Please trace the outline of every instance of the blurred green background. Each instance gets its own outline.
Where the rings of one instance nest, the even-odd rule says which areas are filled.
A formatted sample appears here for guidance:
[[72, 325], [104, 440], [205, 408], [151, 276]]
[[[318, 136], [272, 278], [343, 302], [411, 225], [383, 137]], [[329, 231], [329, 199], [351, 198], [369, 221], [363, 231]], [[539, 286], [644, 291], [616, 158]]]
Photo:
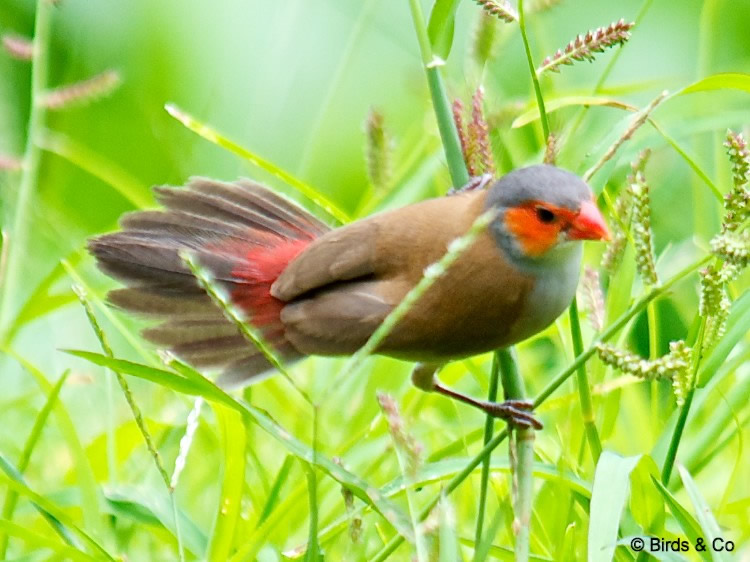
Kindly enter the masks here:
[[[62, 0], [52, 9], [49, 73], [51, 87], [76, 82], [112, 68], [123, 82], [110, 96], [47, 113], [48, 143], [60, 142], [78, 157], [43, 151], [38, 184], [34, 185], [20, 280], [8, 316], [13, 319], [31, 297], [34, 302], [5, 346], [30, 362], [50, 381], [73, 369], [60, 397], [66, 413], [50, 417], [25, 476], [30, 486], [64, 508], [113, 553], [135, 560], [177, 558], [174, 535], [158, 521], [171, 518], [168, 497], [118, 388], [102, 370], [60, 352], [64, 348], [98, 350], [98, 344], [70, 288], [71, 279], [58, 264], [66, 258], [98, 299], [113, 284], [96, 271], [83, 249], [87, 236], [114, 229], [121, 213], [152, 202], [151, 184], [182, 184], [193, 174], [229, 180], [242, 176], [255, 178], [316, 209], [280, 179], [190, 132], [163, 109], [170, 102], [312, 186], [351, 214], [391, 207], [444, 193], [450, 184], [406, 0], [275, 0], [160, 0]], [[750, 69], [750, 2], [743, 0], [665, 0], [651, 3], [599, 92], [642, 108], [662, 90], [675, 91], [710, 74]], [[456, 441], [458, 457], [477, 452], [481, 414], [409, 388], [409, 363], [373, 358], [318, 414], [318, 446], [327, 456], [341, 456], [349, 469], [381, 487], [400, 472], [374, 395], [377, 388], [395, 394], [407, 423], [429, 455]], [[482, 83], [500, 172], [539, 161], [544, 150], [539, 122], [513, 129], [511, 121], [533, 105], [533, 94], [518, 28], [497, 22], [494, 54], [482, 69], [472, 56], [480, 9], [467, 0], [458, 7], [454, 45], [443, 72], [450, 96], [470, 104], [470, 95]], [[654, 237], [661, 271], [667, 276], [700, 256], [720, 224], [720, 206], [688, 164], [653, 128], [642, 128], [593, 183], [596, 190], [620, 188], [634, 156], [647, 145], [655, 152], [648, 169], [652, 187]], [[294, 462], [280, 490], [287, 510], [270, 529], [256, 526], [287, 453], [263, 431], [250, 426], [238, 547], [249, 537], [263, 545], [263, 560], [281, 560], [281, 553], [306, 542], [308, 507], [303, 470]], [[750, 123], [747, 91], [716, 91], [672, 98], [653, 117], [724, 192], [731, 186], [730, 168], [721, 145], [727, 127], [740, 131]], [[646, 385], [625, 384], [597, 398], [605, 447], [625, 455], [664, 451], [664, 430], [675, 410], [667, 384], [654, 400]], [[213, 413], [206, 407], [176, 496], [199, 552], [211, 538], [226, 450]], [[528, 15], [530, 41], [536, 62], [585, 31], [623, 18], [632, 22], [644, 5], [642, 1], [566, 0]], [[721, 525], [747, 550], [750, 483], [731, 474], [747, 474], [748, 453], [733, 440], [695, 476], [712, 507], [721, 509]], [[0, 355], [0, 453], [17, 460], [47, 392], [11, 355]], [[580, 128], [562, 143], [558, 164], [582, 174], [622, 131], [631, 117], [620, 109], [567, 107], [550, 114], [552, 131], [560, 131], [583, 115]], [[548, 429], [536, 442], [540, 460], [590, 480], [594, 470], [580, 446], [582, 430], [573, 384], [540, 411]], [[30, 64], [0, 54], [0, 155], [23, 155], [30, 107]], [[170, 472], [192, 401], [156, 385], [132, 380], [133, 390]], [[531, 395], [571, 360], [566, 319], [521, 348], [521, 366]], [[284, 381], [274, 378], [250, 389], [245, 395], [303, 442], [312, 443], [312, 413]], [[585, 553], [585, 523], [568, 532], [568, 523], [584, 515], [549, 514], [572, 493], [544, 484], [534, 509], [540, 528], [563, 535], [535, 534], [531, 551], [553, 553], [562, 536], [573, 532], [573, 554]], [[380, 110], [393, 143], [393, 181], [387, 193], [373, 193], [366, 174], [364, 123], [371, 107]], [[609, 50], [592, 63], [577, 63], [541, 80], [546, 99], [590, 94], [615, 52]], [[670, 340], [684, 337], [698, 304], [694, 278], [660, 303], [660, 344], [664, 353]], [[365, 560], [393, 531], [371, 512], [363, 519], [364, 537], [354, 544], [342, 529], [324, 544], [331, 560]], [[143, 324], [114, 312], [117, 324], [96, 309], [117, 356], [160, 364], [149, 347], [145, 358], [128, 340]], [[28, 0], [1, 0], [0, 34], [33, 35], [35, 4]], [[479, 397], [486, 392], [489, 356], [448, 368], [443, 379]], [[294, 366], [293, 378], [316, 398], [340, 367], [341, 360], [313, 359]], [[320, 527], [346, 515], [337, 483], [319, 475]], [[489, 514], [499, 508], [505, 519], [496, 544], [510, 545], [509, 485], [505, 473], [495, 474]], [[477, 483], [470, 481], [454, 494], [461, 538], [472, 536]], [[0, 171], [0, 215], [4, 230], [11, 231], [20, 172]], [[52, 532], [28, 501], [21, 501], [14, 519], [46, 536]], [[49, 559], [49, 550], [13, 539], [8, 557], [21, 560]], [[623, 340], [641, 353], [649, 353], [644, 317]], [[95, 483], [101, 515], [81, 511], [83, 482]], [[698, 410], [688, 432], [694, 440], [712, 412]], [[596, 384], [618, 377], [597, 363], [593, 370]], [[737, 366], [727, 388], [749, 374], [746, 361]], [[602, 248], [587, 248], [587, 262], [597, 268]], [[737, 424], [749, 419], [747, 406], [734, 414]], [[422, 489], [430, 496], [440, 488], [440, 480]], [[404, 547], [392, 559], [408, 560]], [[49, 289], [35, 291], [46, 278]]]

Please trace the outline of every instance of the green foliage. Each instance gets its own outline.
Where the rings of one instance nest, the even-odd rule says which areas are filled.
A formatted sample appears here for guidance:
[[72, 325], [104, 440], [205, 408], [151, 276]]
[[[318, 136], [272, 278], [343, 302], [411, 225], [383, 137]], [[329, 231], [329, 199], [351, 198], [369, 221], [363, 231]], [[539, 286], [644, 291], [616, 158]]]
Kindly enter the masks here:
[[[529, 560], [634, 558], [630, 536], [698, 539], [720, 535], [735, 541], [739, 552], [750, 549], [748, 462], [750, 296], [747, 270], [747, 107], [750, 84], [746, 44], [750, 13], [747, 3], [626, 0], [620, 3], [528, 0], [515, 13], [516, 2], [437, 0], [208, 3], [136, 0], [125, 4], [7, 0], [0, 5], [0, 352], [0, 491], [5, 495], [0, 524], [0, 559], [248, 560], [412, 560], [512, 560], [517, 542], [512, 474], [530, 478]], [[483, 144], [474, 168], [499, 172], [541, 161], [552, 135], [559, 165], [589, 178], [600, 206], [610, 212], [616, 248], [587, 245], [585, 263], [598, 270], [605, 251], [603, 326], [595, 331], [575, 313], [518, 347], [518, 367], [545, 427], [513, 463], [501, 446], [508, 433], [471, 409], [409, 387], [409, 364], [372, 356], [373, 342], [352, 359], [309, 359], [286, 367], [289, 381], [276, 375], [236, 395], [220, 389], [206, 376], [168, 356], [163, 366], [137, 333], [146, 324], [106, 307], [103, 294], [112, 286], [85, 255], [86, 237], [113, 228], [122, 212], [152, 206], [149, 184], [182, 184], [193, 173], [228, 179], [249, 175], [294, 198], [333, 225], [432, 196], [467, 179], [448, 97], [468, 102], [482, 86], [485, 100], [472, 104], [471, 120]], [[656, 369], [670, 360], [669, 339], [680, 339], [694, 351], [679, 356], [682, 407], [666, 381], [644, 382], [606, 365], [595, 354], [599, 343], [626, 363]], [[487, 355], [449, 365], [440, 375], [445, 382], [476, 397], [488, 394], [492, 357]], [[586, 29], [622, 18], [636, 21], [627, 44], [617, 35], [585, 38], [556, 58], [555, 50]], [[649, 147], [648, 195], [633, 214], [628, 164]], [[636, 274], [645, 239], [656, 278]], [[397, 419], [382, 414], [376, 391], [392, 396]], [[548, 69], [591, 56], [596, 60], [537, 75], [535, 60]], [[163, 481], [177, 463], [182, 469], [173, 494]], [[86, 287], [86, 310], [76, 304], [72, 284]], [[434, 268], [409, 298], [418, 298], [440, 269]], [[123, 395], [106, 369], [122, 374], [129, 390]], [[408, 429], [402, 443], [389, 435], [396, 421]], [[401, 307], [377, 335], [382, 338], [406, 309]], [[383, 118], [363, 131], [371, 107]], [[416, 442], [425, 451], [412, 462], [407, 455]], [[602, 455], [583, 454], [599, 440]]]

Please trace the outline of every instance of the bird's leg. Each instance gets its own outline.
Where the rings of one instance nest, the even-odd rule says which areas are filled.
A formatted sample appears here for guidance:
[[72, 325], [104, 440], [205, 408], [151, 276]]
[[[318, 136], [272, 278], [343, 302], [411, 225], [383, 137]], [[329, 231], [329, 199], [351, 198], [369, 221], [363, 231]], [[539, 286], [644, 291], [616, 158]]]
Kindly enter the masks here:
[[493, 176], [490, 174], [482, 174], [484, 175], [471, 177], [465, 185], [459, 188], [451, 188], [446, 195], [453, 195], [484, 188], [493, 180]]
[[544, 427], [530, 412], [533, 408], [533, 403], [523, 400], [507, 400], [503, 402], [490, 402], [472, 398], [442, 385], [436, 375], [441, 365], [422, 363], [417, 363], [411, 375], [412, 383], [418, 388], [427, 392], [436, 392], [478, 408], [491, 415], [505, 420], [508, 424], [521, 428], [533, 428], [539, 430]]

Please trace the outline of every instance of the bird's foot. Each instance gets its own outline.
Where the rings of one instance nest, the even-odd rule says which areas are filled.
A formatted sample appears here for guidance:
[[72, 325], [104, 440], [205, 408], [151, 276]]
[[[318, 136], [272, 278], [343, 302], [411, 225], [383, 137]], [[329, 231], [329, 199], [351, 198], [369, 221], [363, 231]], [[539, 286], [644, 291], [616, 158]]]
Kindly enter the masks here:
[[536, 430], [543, 430], [543, 424], [534, 417], [532, 413], [534, 407], [532, 402], [524, 400], [507, 400], [503, 402], [493, 402], [481, 401], [479, 407], [492, 416], [505, 420], [508, 424], [520, 429], [527, 429], [532, 428]]
[[535, 418], [532, 413], [534, 406], [530, 401], [513, 399], [502, 402], [492, 402], [476, 399], [442, 385], [435, 374], [439, 366], [427, 364], [417, 364], [412, 374], [412, 382], [419, 388], [427, 392], [434, 391], [478, 408], [486, 413], [504, 420], [511, 426], [521, 429], [527, 429], [532, 428], [538, 430], [544, 429], [542, 423]]
[[447, 192], [448, 196], [484, 188], [495, 178], [490, 174], [484, 174], [480, 176], [474, 176], [470, 178], [468, 183], [459, 188], [452, 188]]

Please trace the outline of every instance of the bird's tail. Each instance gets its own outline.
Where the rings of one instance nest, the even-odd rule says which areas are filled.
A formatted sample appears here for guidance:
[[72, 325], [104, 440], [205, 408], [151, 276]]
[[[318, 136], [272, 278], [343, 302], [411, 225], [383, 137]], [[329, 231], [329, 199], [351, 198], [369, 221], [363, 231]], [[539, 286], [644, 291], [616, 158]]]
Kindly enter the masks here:
[[220, 383], [227, 385], [241, 384], [269, 369], [270, 364], [224, 315], [199, 285], [179, 254], [184, 251], [192, 253], [226, 292], [283, 360], [292, 361], [301, 356], [287, 340], [279, 317], [283, 303], [270, 295], [270, 286], [289, 263], [313, 240], [330, 229], [309, 213], [258, 184], [247, 181], [228, 183], [194, 177], [185, 188], [157, 187], [154, 192], [166, 210], [133, 212], [123, 217], [120, 231], [91, 239], [88, 246], [102, 271], [124, 283], [127, 287], [111, 291], [108, 296], [111, 303], [132, 313], [157, 319], [162, 323], [144, 330], [144, 337], [198, 368], [217, 368], [221, 370]]

